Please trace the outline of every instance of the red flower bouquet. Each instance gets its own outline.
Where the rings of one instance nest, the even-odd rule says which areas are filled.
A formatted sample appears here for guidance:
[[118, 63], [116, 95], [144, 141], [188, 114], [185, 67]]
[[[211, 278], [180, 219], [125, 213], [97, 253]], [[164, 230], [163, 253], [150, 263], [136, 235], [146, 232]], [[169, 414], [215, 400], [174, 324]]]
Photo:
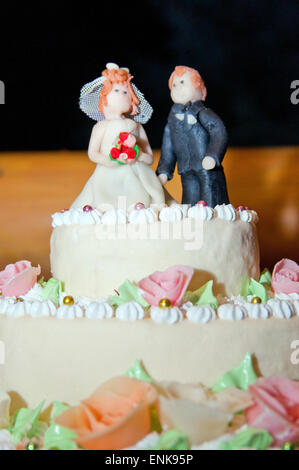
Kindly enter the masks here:
[[126, 164], [130, 164], [134, 162], [138, 156], [139, 150], [137, 143], [136, 145], [136, 140], [135, 136], [127, 132], [123, 132], [119, 134], [116, 146], [111, 149], [109, 156], [111, 160], [117, 161], [118, 164], [122, 165]]

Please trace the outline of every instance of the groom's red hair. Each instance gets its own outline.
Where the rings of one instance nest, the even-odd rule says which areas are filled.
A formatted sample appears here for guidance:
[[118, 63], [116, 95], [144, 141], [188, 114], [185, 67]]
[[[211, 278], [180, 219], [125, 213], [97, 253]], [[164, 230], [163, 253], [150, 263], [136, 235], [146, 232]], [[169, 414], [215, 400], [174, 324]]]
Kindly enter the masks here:
[[205, 85], [205, 84], [201, 76], [197, 70], [187, 66], [176, 66], [169, 79], [169, 88], [171, 89], [173, 82], [174, 76], [176, 75], [180, 77], [185, 73], [188, 72], [190, 73], [191, 82], [196, 89], [200, 89], [202, 93], [202, 101], [205, 101], [207, 95], [207, 91]]

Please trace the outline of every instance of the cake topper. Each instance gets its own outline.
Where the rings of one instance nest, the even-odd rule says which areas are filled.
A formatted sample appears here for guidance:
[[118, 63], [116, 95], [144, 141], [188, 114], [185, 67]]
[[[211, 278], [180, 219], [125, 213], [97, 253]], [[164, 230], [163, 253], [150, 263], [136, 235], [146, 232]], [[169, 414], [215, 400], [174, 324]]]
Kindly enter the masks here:
[[83, 87], [80, 96], [80, 108], [90, 117], [98, 121], [93, 128], [89, 144], [88, 153], [90, 159], [98, 165], [82, 191], [72, 205], [72, 207], [82, 208], [88, 206], [99, 209], [109, 206], [117, 207], [121, 196], [126, 198], [126, 203], [128, 207], [141, 202], [146, 208], [151, 204], [165, 204], [164, 190], [156, 174], [150, 166], [153, 161], [153, 154], [146, 134], [141, 124], [146, 122], [151, 118], [152, 108], [135, 85], [131, 83], [133, 77], [127, 68], [121, 68], [112, 63], [108, 63], [101, 76]]
[[157, 170], [160, 180], [163, 185], [172, 178], [176, 163], [183, 187], [183, 204], [195, 204], [201, 200], [205, 201], [210, 207], [229, 202], [223, 168], [221, 164], [227, 147], [227, 132], [221, 119], [210, 109], [206, 107], [204, 103], [206, 98], [207, 92], [204, 82], [198, 71], [186, 66], [177, 66], [171, 75], [169, 81], [170, 92], [173, 103], [164, 132], [160, 161]]

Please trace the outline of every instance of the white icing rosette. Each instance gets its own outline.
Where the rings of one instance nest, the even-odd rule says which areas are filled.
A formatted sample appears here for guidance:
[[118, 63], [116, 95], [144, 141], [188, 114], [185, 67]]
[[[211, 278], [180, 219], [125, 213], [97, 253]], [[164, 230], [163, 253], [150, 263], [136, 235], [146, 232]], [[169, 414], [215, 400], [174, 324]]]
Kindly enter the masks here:
[[248, 222], [248, 223], [253, 221], [254, 216], [252, 212], [248, 210], [240, 210], [239, 213], [240, 220], [245, 221], [243, 222]]
[[142, 209], [133, 209], [130, 213], [128, 217], [129, 224], [130, 223], [138, 224], [143, 223], [152, 223], [158, 220], [158, 218], [155, 212], [152, 208], [144, 208]]
[[180, 322], [184, 319], [183, 314], [179, 307], [174, 306], [172, 307], [166, 308], [162, 308], [154, 306], [152, 306], [150, 310], [150, 315], [152, 320], [158, 323], [163, 323], [172, 324]]
[[206, 305], [207, 306], [202, 306], [192, 305], [192, 307], [188, 308], [187, 311], [186, 315], [188, 319], [192, 322], [197, 323], [207, 323], [210, 321], [216, 320], [216, 313], [214, 309], [210, 306]]
[[299, 316], [299, 300], [294, 300], [293, 303], [294, 309], [297, 316]]
[[6, 314], [7, 308], [9, 307], [10, 303], [6, 298], [1, 298], [0, 296], [0, 315], [2, 314]]
[[41, 300], [43, 301], [35, 300], [36, 301], [26, 303], [26, 307], [27, 313], [31, 316], [36, 318], [39, 317], [44, 317], [55, 316], [57, 312], [57, 309], [53, 302], [49, 299], [45, 300]]
[[117, 319], [122, 320], [126, 320], [132, 321], [141, 320], [144, 318], [145, 314], [143, 307], [137, 302], [135, 301], [131, 301], [123, 304], [117, 307], [115, 314]]
[[9, 303], [9, 304], [5, 312], [6, 316], [13, 317], [20, 317], [25, 316], [27, 312], [26, 303], [27, 302], [22, 301], [20, 302], [18, 301], [14, 303]]
[[101, 220], [101, 214], [95, 209], [90, 210], [88, 211], [84, 211], [83, 208], [72, 208], [63, 212], [58, 212], [52, 215], [52, 226], [55, 227], [63, 225], [71, 225], [75, 224], [84, 225], [91, 225], [99, 223]]
[[115, 208], [107, 211], [102, 215], [102, 223], [104, 224], [111, 225], [126, 224], [127, 220], [127, 214], [125, 210]]
[[185, 216], [187, 209], [187, 204], [184, 208], [184, 205], [177, 204], [173, 204], [169, 206], [167, 206], [162, 208], [159, 214], [159, 217], [160, 221], [167, 222], [176, 222], [182, 220]]
[[234, 207], [230, 204], [224, 204], [220, 205], [217, 205], [214, 210], [219, 218], [229, 221], [235, 221], [236, 219], [236, 211]]
[[281, 319], [290, 319], [295, 313], [295, 309], [291, 302], [286, 300], [271, 299], [269, 300], [268, 300], [267, 304], [271, 309], [274, 317]]
[[269, 305], [267, 304], [261, 304], [248, 303], [244, 304], [245, 309], [246, 308], [249, 318], [256, 319], [268, 319], [271, 314], [271, 309]]
[[210, 220], [214, 217], [214, 209], [208, 206], [200, 205], [195, 205], [188, 209], [188, 217], [193, 219], [209, 221]]
[[43, 290], [42, 286], [38, 283], [34, 283], [36, 284], [24, 295], [19, 297], [27, 301], [31, 302], [36, 300], [38, 301], [42, 300], [42, 294]]
[[57, 318], [62, 319], [69, 319], [82, 318], [83, 316], [83, 312], [82, 308], [78, 305], [76, 304], [72, 304], [74, 305], [63, 305], [58, 308], [57, 313]]
[[218, 309], [218, 315], [220, 319], [225, 320], [239, 321], [244, 319], [246, 317], [247, 313], [247, 312], [244, 306], [235, 304], [227, 303], [226, 304], [222, 304]]
[[0, 451], [5, 450], [16, 450], [16, 448], [12, 441], [12, 437], [9, 431], [5, 429], [0, 429]]
[[103, 301], [104, 302], [94, 301], [89, 304], [86, 309], [85, 314], [86, 318], [93, 319], [109, 319], [113, 317], [114, 311], [113, 307], [107, 302]]

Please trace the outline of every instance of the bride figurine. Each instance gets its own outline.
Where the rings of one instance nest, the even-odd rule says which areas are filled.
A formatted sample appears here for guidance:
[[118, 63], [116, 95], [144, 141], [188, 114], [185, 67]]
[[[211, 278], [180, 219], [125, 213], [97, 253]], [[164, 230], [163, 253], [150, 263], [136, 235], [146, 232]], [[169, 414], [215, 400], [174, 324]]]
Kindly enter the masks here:
[[153, 204], [165, 204], [164, 189], [152, 168], [153, 154], [146, 134], [142, 125], [150, 119], [152, 112], [152, 108], [135, 85], [131, 83], [132, 77], [127, 68], [119, 68], [116, 64], [108, 63], [106, 69], [102, 72], [102, 76], [87, 84], [82, 88], [80, 98], [80, 109], [90, 117], [98, 122], [94, 125], [89, 143], [88, 154], [90, 159], [98, 165], [80, 194], [71, 206], [79, 209], [87, 205], [97, 208], [108, 204], [117, 207], [119, 196], [125, 196], [128, 208], [136, 203], [143, 203], [146, 208]]

